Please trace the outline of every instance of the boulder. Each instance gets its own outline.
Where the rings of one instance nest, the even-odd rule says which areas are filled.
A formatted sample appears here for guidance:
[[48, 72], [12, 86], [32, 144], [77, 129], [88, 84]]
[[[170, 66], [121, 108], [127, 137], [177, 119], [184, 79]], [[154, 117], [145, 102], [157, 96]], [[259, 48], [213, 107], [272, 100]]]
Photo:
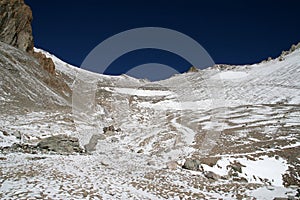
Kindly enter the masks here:
[[16, 137], [16, 139], [19, 139], [20, 140], [22, 136], [20, 131], [15, 131], [17, 132], [13, 132], [12, 135]]
[[116, 134], [122, 131], [121, 130], [120, 128], [116, 128], [112, 125], [111, 125], [107, 127], [104, 127], [103, 129], [103, 133], [108, 136], [111, 136]]
[[114, 132], [115, 130], [115, 129], [113, 125], [109, 125], [111, 126], [105, 127], [103, 129], [104, 134], [105, 133], [109, 131]]
[[205, 173], [204, 171], [204, 176], [209, 179], [216, 180], [220, 179], [220, 176], [215, 173], [211, 171], [206, 171]]
[[84, 145], [85, 151], [87, 152], [91, 152], [96, 150], [96, 146], [99, 140], [105, 140], [106, 138], [103, 134], [99, 134], [99, 135], [94, 134], [91, 138], [88, 144]]
[[72, 137], [65, 135], [55, 135], [57, 136], [53, 136], [45, 138], [40, 141], [37, 146], [38, 147], [41, 149], [47, 150], [48, 151], [52, 151], [61, 154], [65, 154], [80, 153], [83, 151], [82, 150], [79, 143], [78, 138]]
[[167, 164], [167, 169], [174, 170], [176, 170], [178, 166], [178, 163], [175, 161], [171, 161], [167, 162], [166, 166]]
[[232, 166], [231, 164], [231, 168], [235, 171], [241, 173], [242, 173], [242, 170], [241, 165], [237, 165], [233, 164]]
[[245, 165], [243, 165], [237, 161], [235, 161], [229, 165], [230, 168], [236, 172], [242, 173], [242, 167], [245, 167]]
[[139, 152], [139, 154], [144, 152], [144, 150], [143, 149], [139, 149], [137, 152], [138, 154]]
[[221, 157], [204, 157], [200, 159], [201, 163], [204, 164], [209, 165], [207, 166], [213, 167], [217, 162], [220, 158]]
[[242, 177], [235, 177], [231, 180], [236, 181], [242, 183], [248, 183], [248, 180], [246, 178]]
[[5, 131], [1, 131], [4, 136], [9, 136], [9, 134]]
[[199, 170], [200, 165], [200, 161], [196, 159], [187, 159], [182, 167], [182, 168], [190, 170], [195, 170], [195, 171]]

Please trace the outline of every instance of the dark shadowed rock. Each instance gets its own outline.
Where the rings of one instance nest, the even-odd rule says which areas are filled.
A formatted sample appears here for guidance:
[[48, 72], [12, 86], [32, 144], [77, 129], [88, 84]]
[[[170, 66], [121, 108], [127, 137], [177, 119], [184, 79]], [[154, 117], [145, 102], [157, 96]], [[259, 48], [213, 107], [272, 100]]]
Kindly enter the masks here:
[[9, 134], [5, 131], [1, 131], [4, 136], [9, 136]]
[[236, 165], [235, 164], [231, 165], [231, 168], [235, 171], [240, 172], [238, 173], [242, 173], [242, 169], [240, 165]]
[[117, 132], [121, 132], [122, 131], [121, 128], [117, 128], [116, 131]]
[[236, 172], [242, 173], [242, 167], [246, 167], [237, 161], [235, 161], [230, 165], [229, 166]]
[[103, 129], [104, 134], [110, 131], [113, 132], [115, 131], [115, 129], [113, 125], [109, 125], [111, 126], [105, 127]]
[[117, 134], [121, 132], [121, 129], [120, 128], [116, 128], [112, 125], [111, 125], [107, 127], [104, 127], [103, 129], [103, 133], [107, 136], [112, 136]]
[[66, 135], [56, 135], [58, 136], [53, 136], [45, 138], [40, 141], [37, 146], [38, 147], [41, 149], [43, 149], [56, 152], [57, 153], [63, 154], [80, 153], [82, 152], [82, 150], [79, 144], [79, 142], [77, 138], [68, 136]]
[[7, 158], [5, 157], [0, 157], [1, 162], [2, 161], [7, 160]]
[[143, 153], [145, 151], [142, 149], [140, 149], [136, 152], [139, 153]]

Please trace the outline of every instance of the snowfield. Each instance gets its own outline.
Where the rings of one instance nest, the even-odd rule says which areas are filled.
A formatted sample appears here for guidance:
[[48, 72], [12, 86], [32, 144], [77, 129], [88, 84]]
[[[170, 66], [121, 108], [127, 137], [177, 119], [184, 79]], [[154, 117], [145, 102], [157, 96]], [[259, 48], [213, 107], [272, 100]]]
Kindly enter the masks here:
[[238, 72], [228, 71], [226, 72], [222, 72], [218, 74], [217, 75], [212, 77], [212, 79], [230, 80], [235, 79], [241, 79], [247, 76], [248, 74], [245, 72]]
[[[56, 66], [56, 76], [61, 78], [72, 91], [72, 100], [59, 93], [39, 77], [32, 78], [41, 70], [29, 67], [36, 61], [13, 48], [1, 43], [0, 70], [0, 195], [0, 199], [256, 199], [272, 199], [276, 197], [299, 197], [300, 175], [300, 49], [290, 52], [282, 57], [282, 62], [279, 58], [253, 65], [235, 66], [225, 66], [219, 65], [197, 72], [180, 74], [165, 80], [154, 82], [138, 80], [128, 76], [108, 76], [91, 73], [68, 64], [51, 54], [39, 49], [34, 49], [44, 53], [53, 60]], [[34, 146], [44, 139], [56, 135], [64, 135], [77, 138], [80, 145], [87, 152], [58, 153], [50, 149], [39, 149]], [[22, 88], [17, 80], [21, 72], [25, 72], [22, 76]], [[20, 87], [22, 93], [13, 92]], [[14, 58], [8, 57], [7, 54], [13, 54]]]

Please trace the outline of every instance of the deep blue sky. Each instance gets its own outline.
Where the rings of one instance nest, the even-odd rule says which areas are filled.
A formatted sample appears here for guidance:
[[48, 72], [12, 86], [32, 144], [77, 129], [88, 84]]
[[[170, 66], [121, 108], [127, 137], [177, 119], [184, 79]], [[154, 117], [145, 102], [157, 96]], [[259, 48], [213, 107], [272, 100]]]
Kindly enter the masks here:
[[[277, 57], [283, 50], [287, 50], [291, 45], [300, 41], [300, 24], [299, 15], [300, 1], [295, 0], [277, 1], [262, 1], [257, 0], [247, 1], [234, 0], [222, 1], [210, 0], [202, 1], [198, 0], [192, 1], [175, 0], [171, 1], [162, 0], [140, 1], [97, 1], [87, 0], [83, 1], [57, 0], [46, 1], [24, 0], [33, 10], [33, 32], [36, 47], [42, 48], [56, 55], [63, 60], [76, 66], [80, 66], [85, 57], [94, 47], [107, 38], [113, 35], [126, 30], [139, 27], [163, 27], [176, 30], [190, 36], [201, 44], [208, 52], [216, 63], [237, 64], [247, 64], [259, 62], [268, 57]], [[124, 68], [149, 62], [157, 62], [169, 65], [174, 65], [180, 71], [186, 70], [189, 66], [184, 60], [175, 55], [157, 50], [141, 50], [124, 55], [114, 62], [110, 73], [119, 74]]]

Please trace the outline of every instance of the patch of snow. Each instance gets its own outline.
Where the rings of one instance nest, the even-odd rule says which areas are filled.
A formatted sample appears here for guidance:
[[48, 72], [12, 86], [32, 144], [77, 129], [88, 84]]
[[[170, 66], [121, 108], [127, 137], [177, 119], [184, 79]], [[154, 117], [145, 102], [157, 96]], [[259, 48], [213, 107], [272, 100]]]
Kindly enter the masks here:
[[253, 178], [253, 176], [259, 177], [263, 179], [267, 179], [270, 180], [272, 185], [277, 186], [283, 186], [282, 175], [287, 171], [288, 167], [286, 160], [279, 158], [278, 160], [273, 157], [272, 158], [265, 156], [261, 157], [260, 158], [260, 159], [255, 161], [246, 159], [247, 158], [237, 159], [241, 164], [247, 166], [242, 168], [243, 172], [244, 175], [248, 175], [245, 177], [247, 178], [249, 182], [253, 182], [254, 183], [259, 181]]
[[172, 124], [175, 126], [177, 130], [183, 134], [183, 138], [186, 143], [186, 144], [191, 145], [194, 140], [194, 138], [196, 134], [193, 130], [185, 126], [184, 126], [177, 122], [177, 119], [179, 118], [175, 118], [171, 120]]
[[273, 199], [276, 197], [286, 198], [289, 196], [295, 196], [296, 194], [295, 190], [294, 190], [290, 188], [278, 187], [273, 187], [269, 186], [267, 187], [263, 187], [250, 191], [247, 192], [249, 196], [255, 197], [256, 199], [265, 200]]
[[260, 142], [261, 140], [254, 138], [249, 138], [247, 139], [255, 142]]
[[246, 167], [242, 167], [242, 176], [247, 179], [251, 183], [262, 183], [258, 178], [264, 179], [268, 179], [272, 185], [277, 186], [283, 186], [282, 176], [288, 168], [288, 165], [285, 159], [279, 158], [277, 161], [277, 159], [266, 156], [262, 156], [257, 160], [253, 161], [246, 158], [232, 158], [234, 157], [220, 159], [215, 166], [211, 167], [203, 164], [204, 171], [211, 171], [222, 176], [227, 175], [230, 168], [226, 167], [236, 160]]
[[172, 94], [172, 92], [168, 91], [152, 90], [135, 89], [133, 88], [114, 88], [115, 92], [122, 94], [134, 95], [139, 96], [167, 96]]
[[226, 80], [239, 79], [249, 76], [248, 75], [246, 72], [232, 71], [227, 71], [225, 72], [221, 72], [211, 77], [211, 79], [222, 79]]
[[152, 108], [158, 110], [199, 110], [206, 110], [215, 106], [217, 107], [219, 105], [212, 105], [212, 101], [211, 100], [207, 100], [191, 102], [180, 102], [172, 100], [166, 100], [154, 104], [149, 102], [143, 102], [139, 103], [140, 106], [145, 107]]
[[15, 136], [10, 136], [12, 135], [6, 136], [4, 135], [2, 131], [0, 131], [0, 147], [6, 147], [10, 146], [15, 143], [19, 143], [19, 142]]

